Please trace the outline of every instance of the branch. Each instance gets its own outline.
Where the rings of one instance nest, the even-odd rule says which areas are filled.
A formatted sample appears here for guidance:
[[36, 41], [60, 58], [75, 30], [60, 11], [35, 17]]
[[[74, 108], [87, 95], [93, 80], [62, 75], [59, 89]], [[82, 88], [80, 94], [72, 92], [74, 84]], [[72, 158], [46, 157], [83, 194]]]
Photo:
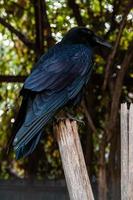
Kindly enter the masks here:
[[55, 44], [55, 41], [53, 37], [52, 38], [52, 33], [51, 28], [48, 17], [47, 12], [46, 13], [47, 7], [46, 2], [47, 1], [43, 0], [43, 7], [44, 9], [43, 13], [44, 17], [44, 35], [46, 39], [47, 43], [47, 48], [49, 48]]
[[[16, 82], [20, 83], [23, 83], [27, 77], [28, 76], [15, 75], [17, 76], [11, 75], [0, 75], [0, 83], [4, 82], [9, 83], [18, 83]], [[91, 79], [91, 83], [97, 85], [102, 85], [102, 81], [103, 79], [102, 75], [97, 74], [93, 74]], [[131, 78], [127, 76], [124, 78], [124, 85], [128, 86], [132, 86], [133, 80], [133, 78]]]
[[121, 4], [121, 0], [115, 1], [117, 0], [114, 0], [113, 5], [113, 10], [111, 18], [110, 22], [111, 20], [111, 23], [110, 28], [107, 33], [106, 33], [104, 38], [106, 38], [107, 39], [111, 32], [114, 31], [117, 25], [117, 23], [115, 19], [116, 16], [119, 10], [119, 8]]
[[116, 81], [113, 95], [112, 99], [111, 110], [110, 118], [106, 129], [108, 133], [109, 130], [108, 136], [111, 137], [111, 134], [115, 126], [117, 119], [118, 112], [119, 108], [119, 104], [122, 91], [122, 89], [124, 77], [133, 57], [133, 53], [132, 55], [133, 49], [133, 45], [131, 46], [130, 46], [124, 58], [123, 62], [121, 66], [121, 69], [118, 74]]
[[25, 81], [26, 77], [27, 76], [23, 76], [17, 75], [19, 76], [9, 75], [0, 75], [0, 83], [4, 82], [9, 83], [17, 83], [15, 82], [19, 83], [23, 83]]
[[106, 89], [108, 80], [110, 73], [110, 69], [113, 63], [113, 61], [115, 57], [119, 44], [122, 34], [124, 28], [126, 23], [127, 16], [130, 11], [132, 7], [131, 1], [129, 1], [128, 6], [127, 4], [126, 10], [123, 16], [123, 18], [121, 22], [118, 34], [116, 40], [115, 44], [113, 48], [113, 50], [110, 55], [109, 54], [108, 61], [106, 67], [104, 80], [103, 85], [103, 91]]
[[97, 131], [97, 130], [94, 124], [90, 114], [88, 110], [84, 99], [83, 100], [81, 103], [82, 106], [84, 111], [85, 116], [87, 120], [89, 126], [95, 134]]
[[85, 26], [85, 25], [82, 18], [80, 11], [79, 5], [74, 1], [76, 0], [69, 0], [67, 1], [68, 3], [68, 7], [72, 9], [73, 13], [74, 16], [77, 22], [78, 26]]
[[35, 47], [36, 59], [38, 60], [40, 56], [44, 53], [44, 32], [43, 34], [44, 28], [44, 23], [43, 12], [44, 8], [43, 7], [42, 0], [37, 0], [39, 1], [33, 0], [34, 11], [35, 17], [35, 27], [36, 33], [35, 37], [36, 39], [35, 43], [36, 49]]
[[5, 27], [11, 32], [17, 36], [29, 49], [33, 49], [34, 51], [35, 47], [34, 43], [29, 40], [29, 39], [25, 37], [25, 35], [20, 32], [21, 31], [16, 30], [13, 26], [6, 22], [6, 20], [0, 17], [0, 24], [1, 24]]

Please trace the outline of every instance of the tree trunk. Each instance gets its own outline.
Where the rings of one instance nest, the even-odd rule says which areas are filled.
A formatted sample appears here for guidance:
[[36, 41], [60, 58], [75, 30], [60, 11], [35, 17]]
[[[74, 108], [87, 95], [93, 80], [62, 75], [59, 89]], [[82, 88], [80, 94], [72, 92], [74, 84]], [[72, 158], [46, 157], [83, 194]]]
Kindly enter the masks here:
[[107, 198], [107, 186], [106, 173], [106, 169], [105, 156], [106, 140], [105, 136], [103, 134], [102, 142], [101, 140], [100, 146], [99, 153], [100, 151], [99, 158], [99, 163], [98, 178], [98, 192], [99, 200], [106, 200]]

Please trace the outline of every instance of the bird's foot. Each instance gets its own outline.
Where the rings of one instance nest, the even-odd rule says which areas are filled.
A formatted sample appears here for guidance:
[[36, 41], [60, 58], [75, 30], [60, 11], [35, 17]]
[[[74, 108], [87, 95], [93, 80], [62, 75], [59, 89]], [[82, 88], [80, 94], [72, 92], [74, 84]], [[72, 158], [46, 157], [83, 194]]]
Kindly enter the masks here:
[[71, 115], [72, 114], [67, 113], [65, 118], [65, 115], [64, 117], [60, 116], [62, 117], [58, 116], [55, 116], [55, 118], [57, 122], [57, 123], [62, 120], [71, 119], [69, 120], [77, 121], [77, 122], [85, 124], [84, 121], [78, 118]]
[[78, 118], [79, 117], [75, 117], [73, 116], [69, 113], [67, 113], [67, 116], [70, 120], [77, 121], [77, 122], [85, 124], [83, 120]]
[[54, 117], [57, 123], [59, 123], [59, 121], [63, 121], [67, 119], [67, 117], [62, 117], [56, 116]]

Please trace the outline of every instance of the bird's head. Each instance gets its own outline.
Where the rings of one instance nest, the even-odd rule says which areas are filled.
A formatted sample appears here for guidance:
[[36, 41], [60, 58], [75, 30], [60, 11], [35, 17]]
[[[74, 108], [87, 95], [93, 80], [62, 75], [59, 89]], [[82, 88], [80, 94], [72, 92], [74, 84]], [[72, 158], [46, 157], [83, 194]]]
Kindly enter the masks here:
[[63, 43], [70, 44], [84, 44], [88, 45], [87, 44], [93, 47], [95, 47], [99, 45], [101, 45], [109, 48], [113, 47], [110, 44], [100, 37], [95, 34], [94, 33], [94, 32], [87, 28], [83, 27], [75, 27], [73, 28], [67, 32], [67, 33], [62, 40]]

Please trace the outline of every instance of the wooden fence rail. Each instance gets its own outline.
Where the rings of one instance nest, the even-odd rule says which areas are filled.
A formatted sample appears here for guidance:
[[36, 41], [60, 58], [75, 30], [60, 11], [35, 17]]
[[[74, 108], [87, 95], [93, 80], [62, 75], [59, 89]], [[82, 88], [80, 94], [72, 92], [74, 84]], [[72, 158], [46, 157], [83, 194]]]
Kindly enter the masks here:
[[133, 104], [130, 105], [129, 110], [126, 103], [123, 104], [121, 104], [121, 200], [133, 200]]

